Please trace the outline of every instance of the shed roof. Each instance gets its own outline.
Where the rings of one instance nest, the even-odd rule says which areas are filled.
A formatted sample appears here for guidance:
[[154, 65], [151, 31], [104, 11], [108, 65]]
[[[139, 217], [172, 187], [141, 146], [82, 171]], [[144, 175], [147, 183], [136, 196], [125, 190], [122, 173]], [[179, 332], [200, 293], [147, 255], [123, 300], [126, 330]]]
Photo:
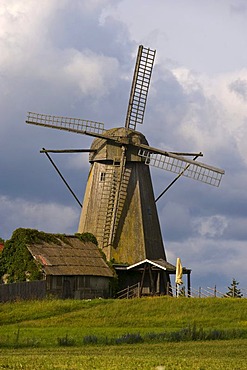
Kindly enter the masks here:
[[43, 242], [26, 246], [32, 255], [42, 266], [47, 276], [48, 275], [90, 275], [108, 277], [113, 277], [113, 272], [104, 260], [97, 246], [90, 242], [83, 242], [74, 236], [64, 236], [60, 238], [56, 236], [59, 243]]
[[[114, 266], [116, 270], [132, 270], [140, 268], [143, 268], [145, 264], [149, 263], [148, 264], [155, 268], [156, 266], [156, 268], [164, 270], [171, 274], [175, 274], [176, 272], [176, 266], [175, 266], [168, 262], [162, 259], [154, 260], [145, 259], [145, 260], [140, 261], [132, 265], [126, 266], [128, 265], [116, 265]], [[186, 273], [192, 271], [189, 269], [183, 268], [183, 272]]]
[[127, 271], [128, 270], [132, 269], [136, 267], [140, 267], [142, 265], [146, 263], [150, 263], [149, 264], [164, 270], [173, 271], [177, 270], [176, 269], [176, 267], [168, 262], [162, 259], [156, 260], [152, 260], [146, 259], [139, 262], [127, 267]]

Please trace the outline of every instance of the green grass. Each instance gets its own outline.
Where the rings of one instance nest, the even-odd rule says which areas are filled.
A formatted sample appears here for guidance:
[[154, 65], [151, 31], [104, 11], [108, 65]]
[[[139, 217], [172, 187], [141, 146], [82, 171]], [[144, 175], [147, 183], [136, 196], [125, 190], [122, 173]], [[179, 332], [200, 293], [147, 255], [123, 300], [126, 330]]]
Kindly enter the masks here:
[[130, 345], [102, 347], [96, 346], [78, 348], [70, 347], [72, 348], [27, 349], [23, 350], [19, 349], [10, 349], [0, 350], [0, 369], [51, 370], [90, 370], [94, 369], [101, 370], [133, 370], [137, 369], [148, 370], [171, 370], [175, 369], [194, 370], [194, 369], [201, 370], [242, 370], [247, 369], [246, 360], [246, 340], [237, 340], [236, 342], [230, 341], [196, 342], [186, 343], [182, 342], [175, 345], [173, 343], [159, 344], [146, 344]]
[[[247, 357], [246, 353], [247, 337], [247, 299], [227, 299], [215, 298], [199, 299], [156, 297], [128, 300], [103, 300], [99, 299], [90, 301], [66, 300], [49, 300], [41, 301], [8, 303], [0, 304], [0, 369], [107, 369], [161, 369], [247, 369]], [[230, 340], [202, 340], [199, 333], [216, 333], [215, 339], [219, 333]], [[128, 344], [129, 339], [133, 340], [140, 343]]]

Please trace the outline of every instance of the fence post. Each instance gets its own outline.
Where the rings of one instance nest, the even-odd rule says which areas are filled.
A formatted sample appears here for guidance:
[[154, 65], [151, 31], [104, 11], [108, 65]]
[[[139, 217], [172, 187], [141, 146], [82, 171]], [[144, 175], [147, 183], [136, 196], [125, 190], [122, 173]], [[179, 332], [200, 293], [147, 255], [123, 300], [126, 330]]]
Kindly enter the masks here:
[[169, 295], [170, 295], [170, 288], [169, 290], [170, 286], [169, 282], [167, 282], [166, 289], [166, 294]]

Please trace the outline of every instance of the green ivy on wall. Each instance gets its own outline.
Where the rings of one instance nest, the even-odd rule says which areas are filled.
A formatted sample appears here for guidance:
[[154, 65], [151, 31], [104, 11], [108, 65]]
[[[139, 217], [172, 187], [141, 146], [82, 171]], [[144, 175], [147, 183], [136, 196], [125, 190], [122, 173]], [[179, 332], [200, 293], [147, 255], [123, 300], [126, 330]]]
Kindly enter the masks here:
[[[11, 239], [6, 241], [2, 252], [0, 255], [0, 278], [5, 277], [5, 282], [9, 283], [27, 281], [39, 280], [43, 278], [42, 267], [37, 261], [35, 261], [28, 249], [27, 246], [32, 244], [53, 243], [57, 245], [61, 245], [61, 242], [70, 243], [64, 234], [51, 234], [32, 229], [19, 228], [13, 232]], [[90, 241], [97, 245], [98, 245], [96, 237], [90, 233], [84, 233], [80, 234], [78, 233], [74, 235], [80, 240], [84, 242]]]

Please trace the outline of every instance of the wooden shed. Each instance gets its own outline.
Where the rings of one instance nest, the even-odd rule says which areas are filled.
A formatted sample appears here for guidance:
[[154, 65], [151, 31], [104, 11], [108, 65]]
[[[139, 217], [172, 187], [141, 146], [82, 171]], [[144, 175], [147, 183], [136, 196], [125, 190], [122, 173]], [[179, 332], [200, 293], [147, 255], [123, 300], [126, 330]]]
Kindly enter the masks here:
[[[172, 295], [171, 287], [170, 282], [170, 275], [176, 275], [176, 268], [177, 267], [162, 259], [152, 260], [146, 259], [132, 265], [115, 265], [114, 267], [118, 276], [120, 295], [122, 291], [124, 298], [131, 290], [131, 295], [139, 296], [140, 297], [144, 295]], [[190, 283], [190, 276], [191, 270], [189, 269], [183, 268], [183, 274], [187, 275], [187, 295], [190, 296], [190, 292], [191, 288]]]
[[58, 240], [62, 243], [57, 244], [49, 242], [43, 242], [39, 244], [28, 245], [27, 247], [34, 258], [42, 267], [44, 278], [47, 282], [46, 286], [47, 294], [62, 298], [88, 299], [100, 297], [107, 298], [112, 295], [111, 288], [111, 282], [114, 276], [114, 272], [107, 264], [97, 246], [90, 242], [84, 242], [73, 236], [65, 236]]

